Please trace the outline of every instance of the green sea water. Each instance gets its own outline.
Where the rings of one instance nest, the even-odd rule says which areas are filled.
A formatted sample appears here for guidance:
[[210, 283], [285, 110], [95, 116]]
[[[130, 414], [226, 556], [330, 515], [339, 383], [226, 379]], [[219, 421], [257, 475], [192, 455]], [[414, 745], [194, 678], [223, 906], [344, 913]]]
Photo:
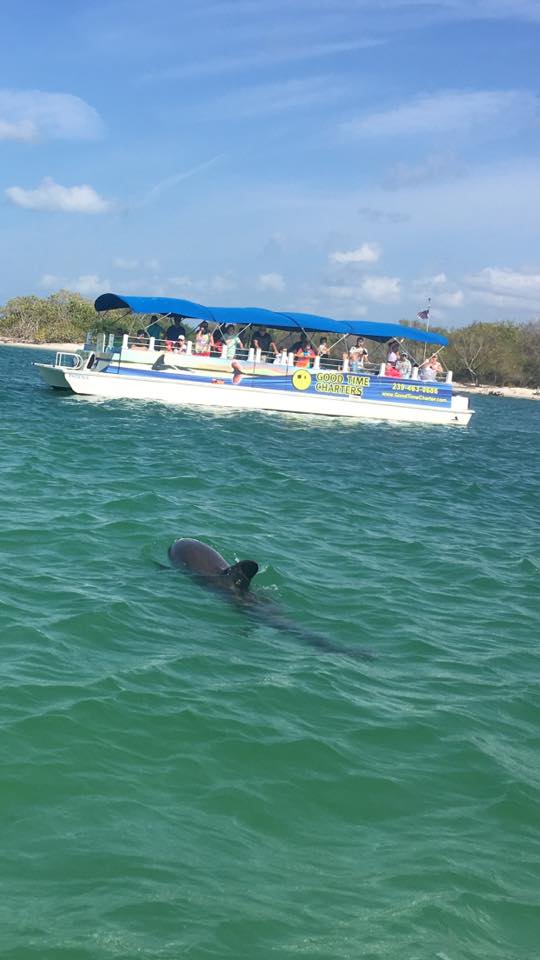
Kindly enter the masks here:
[[[540, 513], [538, 470], [540, 403], [480, 396], [470, 428], [391, 425], [251, 413], [218, 413], [123, 401], [105, 402], [59, 394], [43, 386], [31, 364], [38, 352], [1, 348], [0, 353], [1, 474], [0, 708], [0, 955], [7, 960], [102, 960], [109, 958], [267, 960], [292, 957], [334, 960], [534, 960], [540, 955], [539, 735]], [[162, 569], [170, 542], [183, 535], [211, 542], [227, 559], [254, 558], [262, 567], [253, 587], [284, 616], [346, 648], [370, 648], [377, 656], [372, 662], [314, 649], [295, 634], [250, 617], [179, 573]]]

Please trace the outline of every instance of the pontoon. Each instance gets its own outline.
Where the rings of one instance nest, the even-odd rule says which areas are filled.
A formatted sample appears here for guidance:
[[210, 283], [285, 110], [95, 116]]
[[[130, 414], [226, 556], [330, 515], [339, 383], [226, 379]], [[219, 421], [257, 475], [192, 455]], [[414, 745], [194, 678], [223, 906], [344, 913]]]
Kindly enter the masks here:
[[184, 299], [122, 296], [105, 293], [94, 302], [97, 312], [120, 309], [147, 316], [154, 315], [162, 319], [180, 318], [184, 325], [195, 329], [203, 320], [218, 331], [232, 324], [243, 339], [256, 339], [257, 330], [264, 327], [282, 336], [324, 334], [332, 341], [333, 356], [312, 356], [304, 366], [287, 346], [269, 354], [250, 346], [231, 357], [227, 347], [213, 349], [211, 355], [197, 354], [189, 338], [182, 347], [165, 339], [107, 334], [87, 338], [84, 349], [74, 354], [58, 353], [54, 364], [36, 364], [45, 383], [80, 394], [107, 398], [149, 400], [189, 406], [260, 410], [426, 423], [467, 425], [473, 413], [466, 397], [453, 393], [451, 371], [441, 379], [429, 381], [420, 378], [418, 365], [415, 361], [409, 379], [387, 375], [386, 363], [352, 371], [348, 358], [348, 338], [360, 336], [377, 343], [410, 341], [443, 347], [448, 340], [440, 334], [397, 324], [362, 321], [341, 321], [305, 313], [271, 311], [259, 308], [208, 307]]

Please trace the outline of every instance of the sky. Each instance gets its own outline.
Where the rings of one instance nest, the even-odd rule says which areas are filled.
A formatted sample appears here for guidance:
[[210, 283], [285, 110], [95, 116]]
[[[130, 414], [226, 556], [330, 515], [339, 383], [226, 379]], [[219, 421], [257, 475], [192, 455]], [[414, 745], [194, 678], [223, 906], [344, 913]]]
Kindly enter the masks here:
[[126, 0], [1, 0], [2, 61], [0, 71], [0, 301], [26, 294], [45, 296], [64, 287], [93, 299], [102, 293], [177, 296], [216, 306], [252, 306], [311, 312], [342, 319], [407, 320], [430, 304], [432, 321], [451, 328], [482, 320], [528, 320], [540, 317], [540, 0]]

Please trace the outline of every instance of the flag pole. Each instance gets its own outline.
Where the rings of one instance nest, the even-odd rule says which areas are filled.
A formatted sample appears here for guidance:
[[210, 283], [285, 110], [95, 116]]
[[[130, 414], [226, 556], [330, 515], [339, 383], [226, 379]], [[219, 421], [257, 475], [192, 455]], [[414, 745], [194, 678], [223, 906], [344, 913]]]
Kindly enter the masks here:
[[[431, 303], [431, 297], [427, 297], [427, 307], [422, 311], [417, 314], [417, 318], [426, 320], [426, 333], [429, 332], [430, 313]], [[426, 360], [427, 343], [425, 343], [423, 353], [423, 362]]]

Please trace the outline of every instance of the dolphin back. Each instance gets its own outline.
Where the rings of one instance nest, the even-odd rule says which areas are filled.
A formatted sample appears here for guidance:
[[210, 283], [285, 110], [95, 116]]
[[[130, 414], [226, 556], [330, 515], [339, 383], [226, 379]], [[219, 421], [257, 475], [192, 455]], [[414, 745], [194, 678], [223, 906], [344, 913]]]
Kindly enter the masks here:
[[257, 574], [259, 567], [255, 561], [247, 560], [242, 560], [233, 565], [229, 566], [226, 570], [222, 572], [221, 577], [225, 578], [231, 585], [234, 588], [241, 591], [248, 591], [252, 578]]
[[172, 564], [185, 570], [203, 579], [211, 585], [217, 586], [240, 592], [246, 592], [249, 588], [251, 580], [259, 570], [258, 564], [250, 560], [243, 560], [231, 565], [216, 551], [208, 545], [196, 539], [182, 538], [174, 542], [169, 549], [169, 558]]
[[182, 538], [174, 542], [169, 549], [169, 559], [174, 566], [183, 568], [194, 574], [210, 577], [222, 574], [228, 569], [229, 565], [220, 554], [207, 544], [195, 539]]

